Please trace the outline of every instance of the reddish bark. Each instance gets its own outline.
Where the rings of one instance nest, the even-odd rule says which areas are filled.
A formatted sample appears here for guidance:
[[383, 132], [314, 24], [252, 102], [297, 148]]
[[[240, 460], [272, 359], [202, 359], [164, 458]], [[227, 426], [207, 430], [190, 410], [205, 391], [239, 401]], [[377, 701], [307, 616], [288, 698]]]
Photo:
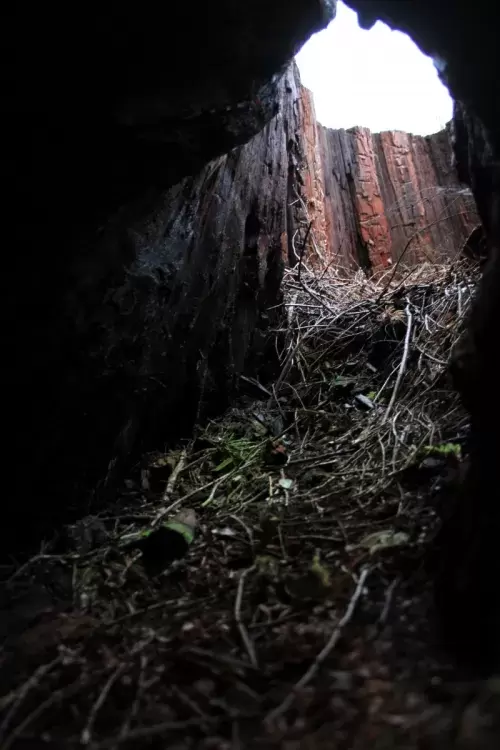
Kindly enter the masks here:
[[351, 267], [360, 265], [375, 271], [383, 269], [399, 260], [410, 265], [427, 261], [438, 262], [458, 254], [466, 239], [479, 221], [471, 191], [460, 183], [452, 162], [452, 148], [449, 129], [425, 137], [394, 131], [375, 134], [363, 127], [335, 130], [325, 128], [314, 121], [314, 105], [311, 93], [303, 87], [300, 102], [301, 141], [304, 155], [301, 190], [313, 230], [307, 256], [310, 263], [330, 263]]

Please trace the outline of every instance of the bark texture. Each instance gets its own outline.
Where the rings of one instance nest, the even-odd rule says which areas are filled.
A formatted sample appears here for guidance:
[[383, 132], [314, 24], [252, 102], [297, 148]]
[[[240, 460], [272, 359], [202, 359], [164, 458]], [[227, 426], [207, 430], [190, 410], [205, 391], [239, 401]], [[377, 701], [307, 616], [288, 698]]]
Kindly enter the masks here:
[[335, 130], [326, 128], [316, 122], [312, 94], [303, 87], [301, 95], [301, 104], [306, 168], [304, 172], [301, 189], [314, 230], [308, 249], [308, 257], [313, 264], [331, 263], [348, 268], [362, 267], [371, 272], [385, 269], [398, 261], [410, 265], [427, 261], [434, 262], [456, 257], [471, 232], [480, 222], [470, 188], [461, 183], [453, 162], [451, 128], [426, 137], [395, 131], [375, 133], [364, 127]]
[[[325, 26], [334, 15], [335, 3], [329, 0], [218, 2], [124, 7], [113, 3], [95, 15], [90, 7], [77, 13], [76, 21], [57, 8], [35, 8], [27, 15], [20, 6], [3, 9], [3, 173], [6, 190], [3, 318], [5, 327], [4, 390], [9, 478], [9, 512], [2, 527], [6, 550], [20, 546], [31, 534], [50, 534], [58, 517], [94, 506], [143, 447], [187, 433], [196, 415], [210, 402], [213, 409], [225, 401], [258, 330], [265, 299], [277, 304], [282, 247], [286, 247], [288, 160], [294, 137], [295, 72], [285, 72], [294, 54], [311, 33]], [[22, 478], [28, 475], [38, 490], [28, 489]], [[247, 151], [237, 150], [257, 136]]]

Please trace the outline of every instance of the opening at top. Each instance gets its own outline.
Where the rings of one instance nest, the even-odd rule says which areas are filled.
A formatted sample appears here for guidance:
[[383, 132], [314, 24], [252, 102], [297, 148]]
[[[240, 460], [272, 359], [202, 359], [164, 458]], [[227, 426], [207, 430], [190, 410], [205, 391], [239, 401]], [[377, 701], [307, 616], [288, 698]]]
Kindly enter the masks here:
[[424, 55], [406, 34], [392, 30], [382, 22], [377, 22], [370, 31], [359, 28], [356, 13], [339, 1], [336, 16], [328, 28], [312, 36], [297, 56], [302, 83], [313, 92], [317, 119], [324, 126], [334, 128], [349, 128], [355, 126], [364, 126], [375, 132], [387, 130], [399, 130], [427, 136], [442, 129], [452, 116], [452, 100], [445, 86], [441, 83], [432, 59]]

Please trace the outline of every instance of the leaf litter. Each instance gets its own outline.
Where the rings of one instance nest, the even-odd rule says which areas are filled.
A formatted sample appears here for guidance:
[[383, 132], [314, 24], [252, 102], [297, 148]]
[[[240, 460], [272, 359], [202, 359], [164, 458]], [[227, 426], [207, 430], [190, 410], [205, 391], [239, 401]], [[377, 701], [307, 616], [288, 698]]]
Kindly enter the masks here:
[[286, 272], [284, 287], [285, 320], [275, 335], [281, 371], [274, 383], [261, 384], [245, 375], [240, 400], [218, 419], [198, 427], [191, 442], [147, 456], [126, 481], [114, 504], [68, 528], [27, 562], [2, 569], [3, 646], [0, 655], [0, 747], [5, 748], [306, 748], [497, 748], [500, 689], [495, 679], [486, 683], [460, 677], [437, 642], [433, 628], [430, 561], [443, 496], [456, 488], [466, 455], [468, 421], [446, 373], [451, 350], [460, 335], [476, 281], [473, 271], [456, 264], [419, 267], [402, 281], [367, 280], [361, 273], [347, 279], [339, 272]]

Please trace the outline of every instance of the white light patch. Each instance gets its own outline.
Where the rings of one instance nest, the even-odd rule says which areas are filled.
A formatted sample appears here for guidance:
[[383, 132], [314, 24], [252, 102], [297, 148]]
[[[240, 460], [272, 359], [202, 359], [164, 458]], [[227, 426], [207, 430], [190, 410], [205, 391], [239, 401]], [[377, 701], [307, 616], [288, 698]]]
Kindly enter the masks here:
[[400, 130], [426, 136], [442, 129], [452, 116], [452, 100], [446, 88], [440, 80], [433, 59], [424, 55], [408, 36], [378, 21], [370, 31], [362, 30], [358, 25], [356, 13], [339, 1], [336, 18], [325, 30], [314, 35], [304, 46], [297, 56], [302, 83], [313, 92], [317, 117], [320, 123], [330, 128], [348, 128], [356, 125], [369, 127], [374, 133], [384, 130]]

